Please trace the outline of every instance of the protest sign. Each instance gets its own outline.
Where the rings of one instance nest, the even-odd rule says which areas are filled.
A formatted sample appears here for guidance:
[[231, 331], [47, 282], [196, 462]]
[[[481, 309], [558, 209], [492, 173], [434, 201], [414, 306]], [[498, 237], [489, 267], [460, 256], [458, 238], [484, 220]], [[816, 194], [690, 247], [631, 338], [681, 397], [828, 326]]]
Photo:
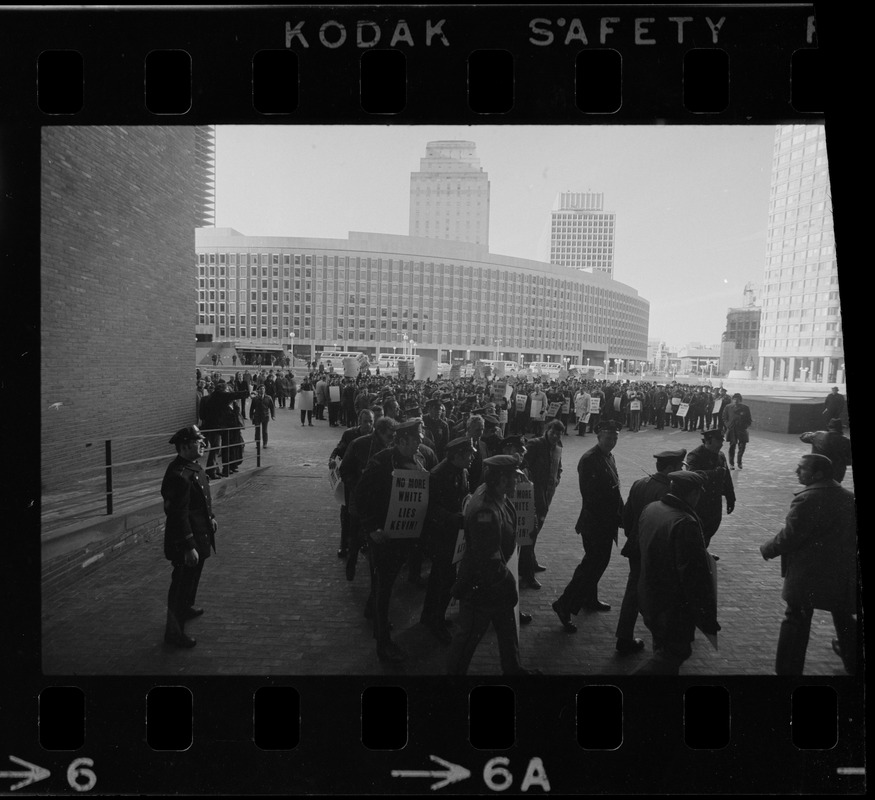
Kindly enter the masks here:
[[407, 470], [395, 469], [392, 475], [392, 487], [390, 503], [383, 529], [390, 539], [418, 538], [422, 531], [428, 504], [429, 473], [423, 470]]
[[438, 365], [436, 361], [430, 357], [420, 356], [416, 356], [414, 363], [414, 380], [438, 380]]
[[570, 403], [570, 399], [566, 399], [561, 408], [561, 414], [569, 414], [571, 406]]
[[314, 407], [314, 391], [299, 391], [296, 395], [296, 402], [295, 406], [296, 410], [307, 411], [312, 411]]
[[360, 369], [360, 361], [356, 358], [349, 357], [343, 359], [344, 376], [349, 377], [354, 377], [358, 376]]
[[597, 397], [591, 397], [590, 402], [590, 413], [594, 414], [598, 414], [600, 411], [600, 404], [601, 398]]
[[678, 405], [677, 417], [685, 418], [688, 412], [690, 405], [689, 403], [682, 403]]
[[534, 420], [541, 417], [542, 414], [543, 404], [541, 400], [532, 398], [531, 402], [530, 413], [530, 417]]
[[719, 416], [724, 400], [722, 397], [715, 400], [713, 406], [712, 413]]
[[452, 563], [455, 565], [461, 561], [466, 549], [466, 544], [464, 528], [460, 528], [458, 532]]
[[329, 390], [329, 402], [340, 402], [341, 394], [340, 387], [336, 385], [328, 386]]
[[345, 496], [343, 482], [337, 469], [329, 470], [329, 482], [331, 491], [335, 501], [340, 505], [343, 505], [345, 501]]
[[527, 395], [524, 393], [518, 393], [516, 399], [516, 408], [517, 412], [524, 412], [527, 400]]
[[632, 400], [630, 403], [630, 411], [641, 411], [641, 400]]
[[398, 376], [400, 380], [406, 380], [410, 378], [412, 370], [410, 365], [408, 361], [404, 360], [398, 360]]
[[557, 402], [551, 402], [548, 407], [544, 418], [555, 418], [559, 412], [561, 407], [561, 403]]
[[520, 483], [515, 486], [512, 501], [516, 510], [517, 522], [516, 540], [518, 545], [532, 545], [531, 535], [534, 530], [535, 520], [534, 483]]

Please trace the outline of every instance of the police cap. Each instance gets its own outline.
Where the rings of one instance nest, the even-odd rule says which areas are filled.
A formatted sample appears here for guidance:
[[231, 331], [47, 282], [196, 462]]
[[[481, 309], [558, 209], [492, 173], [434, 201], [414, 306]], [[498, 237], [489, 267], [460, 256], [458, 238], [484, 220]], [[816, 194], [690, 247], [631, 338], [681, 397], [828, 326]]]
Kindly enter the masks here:
[[455, 438], [448, 443], [446, 449], [448, 455], [454, 455], [466, 449], [473, 453], [475, 450], [472, 442], [470, 438], [464, 436]]
[[687, 493], [696, 489], [701, 489], [705, 484], [705, 478], [700, 472], [685, 470], [680, 470], [668, 474], [671, 484], [672, 490], [676, 490]]
[[610, 420], [606, 420], [598, 423], [596, 427], [596, 434], [604, 431], [615, 432], [619, 432], [621, 428], [620, 424], [614, 421]]
[[515, 472], [521, 464], [521, 459], [518, 455], [500, 454], [483, 460], [483, 465], [492, 469]]
[[679, 450], [668, 450], [657, 453], [653, 455], [654, 458], [672, 461], [682, 461], [686, 455], [687, 451], [683, 447]]
[[442, 401], [440, 397], [436, 396], [432, 396], [427, 400], [425, 404], [426, 408], [440, 407]]
[[187, 443], [195, 441], [205, 441], [205, 437], [196, 425], [191, 425], [177, 431], [168, 442], [173, 445]]
[[418, 432], [423, 420], [419, 417], [415, 417], [396, 425], [394, 429], [397, 437], [403, 437], [414, 434]]
[[710, 428], [702, 431], [702, 436], [704, 440], [715, 438], [725, 439], [724, 435], [719, 428]]
[[503, 438], [499, 444], [501, 449], [511, 446], [517, 448], [524, 448], [526, 444], [524, 437], [516, 435]]
[[488, 425], [497, 426], [501, 424], [499, 418], [492, 414], [487, 414], [484, 418], [484, 422]]

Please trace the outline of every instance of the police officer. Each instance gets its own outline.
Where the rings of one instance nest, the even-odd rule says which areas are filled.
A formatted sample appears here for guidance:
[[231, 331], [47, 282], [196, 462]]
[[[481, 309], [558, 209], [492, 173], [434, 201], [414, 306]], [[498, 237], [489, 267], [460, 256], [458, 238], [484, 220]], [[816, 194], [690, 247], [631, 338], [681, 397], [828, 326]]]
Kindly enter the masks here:
[[374, 635], [377, 641], [377, 655], [381, 661], [398, 663], [406, 659], [406, 653], [391, 640], [388, 612], [392, 588], [402, 566], [408, 558], [412, 548], [418, 541], [414, 539], [391, 538], [384, 529], [391, 498], [394, 469], [420, 470], [427, 479], [428, 475], [419, 447], [422, 441], [422, 420], [417, 418], [402, 423], [396, 426], [394, 446], [378, 453], [368, 463], [355, 490], [355, 504], [358, 510], [361, 531], [368, 536], [372, 575], [371, 594], [367, 603], [373, 611]]
[[724, 408], [722, 417], [725, 424], [726, 437], [729, 442], [729, 463], [730, 469], [735, 469], [735, 457], [737, 448], [738, 460], [738, 468], [742, 470], [743, 466], [742, 460], [749, 440], [748, 428], [752, 425], [751, 408], [742, 402], [743, 398], [739, 392], [732, 395], [732, 403]]
[[195, 606], [196, 595], [205, 560], [209, 557], [211, 548], [215, 552], [215, 534], [218, 524], [212, 512], [209, 480], [199, 462], [204, 453], [206, 439], [196, 425], [191, 425], [176, 432], [168, 442], [176, 446], [177, 456], [166, 470], [161, 489], [166, 519], [164, 542], [165, 557], [172, 562], [173, 569], [167, 602], [166, 643], [177, 647], [190, 648], [196, 646], [196, 640], [184, 633], [185, 621], [203, 614], [203, 609]]
[[700, 521], [695, 511], [705, 480], [701, 473], [684, 470], [668, 474], [671, 491], [661, 499], [646, 506], [639, 519], [639, 544], [641, 552], [641, 575], [639, 585], [639, 603], [645, 623], [652, 634], [654, 654], [650, 660], [635, 672], [639, 674], [678, 674], [680, 666], [691, 654], [695, 628], [716, 639], [720, 627], [717, 621], [716, 591], [712, 576], [713, 560], [706, 550]]
[[514, 610], [518, 601], [517, 582], [506, 564], [516, 548], [516, 511], [507, 496], [515, 486], [520, 460], [517, 456], [497, 455], [484, 460], [485, 480], [482, 490], [475, 492], [464, 511], [464, 523], [466, 550], [459, 567], [457, 580], [452, 594], [460, 600], [459, 628], [453, 639], [448, 656], [447, 669], [449, 675], [464, 675], [477, 646], [491, 623], [497, 634], [502, 674], [535, 674], [520, 664], [519, 644]]
[[735, 508], [736, 497], [732, 480], [725, 457], [721, 451], [725, 439], [720, 429], [713, 428], [702, 432], [703, 444], [686, 455], [685, 465], [688, 470], [702, 472], [706, 480], [701, 497], [695, 510], [702, 521], [706, 548], [722, 522], [722, 503], [725, 496], [727, 514], [731, 514]]
[[639, 614], [638, 593], [638, 585], [640, 574], [640, 550], [638, 538], [638, 522], [642, 511], [649, 504], [664, 497], [670, 491], [670, 480], [667, 474], [681, 470], [687, 450], [682, 449], [675, 451], [662, 451], [654, 455], [656, 462], [656, 472], [634, 482], [631, 488], [623, 510], [623, 527], [627, 541], [620, 554], [629, 559], [629, 575], [621, 607], [616, 633], [616, 650], [622, 656], [642, 650], [646, 644], [642, 639], [634, 637], [634, 629]]
[[468, 437], [458, 437], [447, 444], [447, 457], [431, 470], [429, 501], [429, 518], [421, 542], [426, 555], [430, 556], [432, 564], [427, 586], [420, 622], [430, 630], [441, 643], [449, 644], [452, 638], [447, 626], [446, 614], [451, 598], [451, 590], [456, 578], [456, 572], [453, 560], [458, 533], [463, 524], [462, 507], [469, 493], [467, 469], [474, 455], [474, 449]]
[[570, 614], [577, 614], [581, 608], [592, 611], [610, 611], [610, 605], [599, 600], [597, 595], [598, 583], [609, 563], [612, 547], [617, 541], [623, 506], [617, 469], [612, 452], [618, 441], [619, 423], [607, 420], [600, 423], [597, 432], [597, 445], [583, 454], [577, 467], [582, 505], [576, 528], [582, 539], [584, 556], [563, 593], [552, 605], [566, 632], [575, 633], [578, 627], [571, 621]]

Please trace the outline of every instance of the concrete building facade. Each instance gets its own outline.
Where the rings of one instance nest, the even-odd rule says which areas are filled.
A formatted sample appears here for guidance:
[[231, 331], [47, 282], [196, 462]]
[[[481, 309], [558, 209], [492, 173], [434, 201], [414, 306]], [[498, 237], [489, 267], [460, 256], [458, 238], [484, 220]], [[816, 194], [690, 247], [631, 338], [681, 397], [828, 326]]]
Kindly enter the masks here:
[[844, 347], [825, 131], [821, 125], [789, 124], [776, 127], [769, 208], [767, 248], [763, 291], [757, 374], [761, 381], [843, 383], [845, 379]]
[[541, 262], [489, 253], [487, 246], [454, 241], [352, 231], [344, 240], [283, 237], [249, 237], [229, 228], [204, 228], [197, 231], [198, 326], [211, 332], [213, 340], [268, 345], [264, 349], [293, 346], [299, 358], [333, 346], [374, 354], [398, 350], [415, 340], [417, 353], [445, 360], [462, 357], [560, 361], [566, 357], [574, 364], [614, 359], [646, 361], [650, 304], [633, 289], [602, 274], [576, 271]]
[[196, 130], [192, 127], [46, 127], [42, 128], [41, 183], [41, 478], [46, 489], [102, 479], [106, 440], [113, 440], [113, 461], [174, 454], [166, 439], [178, 428], [196, 421], [193, 361], [195, 353], [192, 264], [195, 227], [203, 221], [203, 171], [196, 156]]
[[605, 274], [613, 278], [614, 263], [615, 213], [604, 211], [604, 195], [600, 193], [568, 191], [558, 193], [551, 216], [550, 247], [549, 259], [551, 264], [574, 269]]
[[727, 314], [726, 330], [723, 332], [720, 354], [721, 373], [725, 374], [733, 370], [755, 369], [758, 364], [761, 309], [757, 306], [750, 306], [741, 308], [730, 308]]
[[489, 237], [490, 188], [488, 175], [480, 165], [475, 143], [468, 141], [433, 141], [427, 143], [425, 157], [420, 160], [420, 171], [411, 173], [410, 188], [409, 236], [473, 243], [488, 247]]

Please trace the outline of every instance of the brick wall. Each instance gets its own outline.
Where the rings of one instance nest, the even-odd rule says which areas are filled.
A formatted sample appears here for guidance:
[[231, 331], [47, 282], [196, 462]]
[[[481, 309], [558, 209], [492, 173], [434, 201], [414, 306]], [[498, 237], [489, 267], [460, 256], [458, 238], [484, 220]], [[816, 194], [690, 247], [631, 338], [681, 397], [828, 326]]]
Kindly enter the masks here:
[[157, 437], [114, 443], [114, 460], [173, 453], [164, 436], [194, 421], [194, 370], [196, 305], [194, 231], [198, 223], [199, 175], [195, 160], [195, 133], [192, 127], [44, 127], [42, 131], [41, 236], [41, 475], [44, 489], [57, 489], [100, 473], [104, 454], [102, 439], [160, 433]]

